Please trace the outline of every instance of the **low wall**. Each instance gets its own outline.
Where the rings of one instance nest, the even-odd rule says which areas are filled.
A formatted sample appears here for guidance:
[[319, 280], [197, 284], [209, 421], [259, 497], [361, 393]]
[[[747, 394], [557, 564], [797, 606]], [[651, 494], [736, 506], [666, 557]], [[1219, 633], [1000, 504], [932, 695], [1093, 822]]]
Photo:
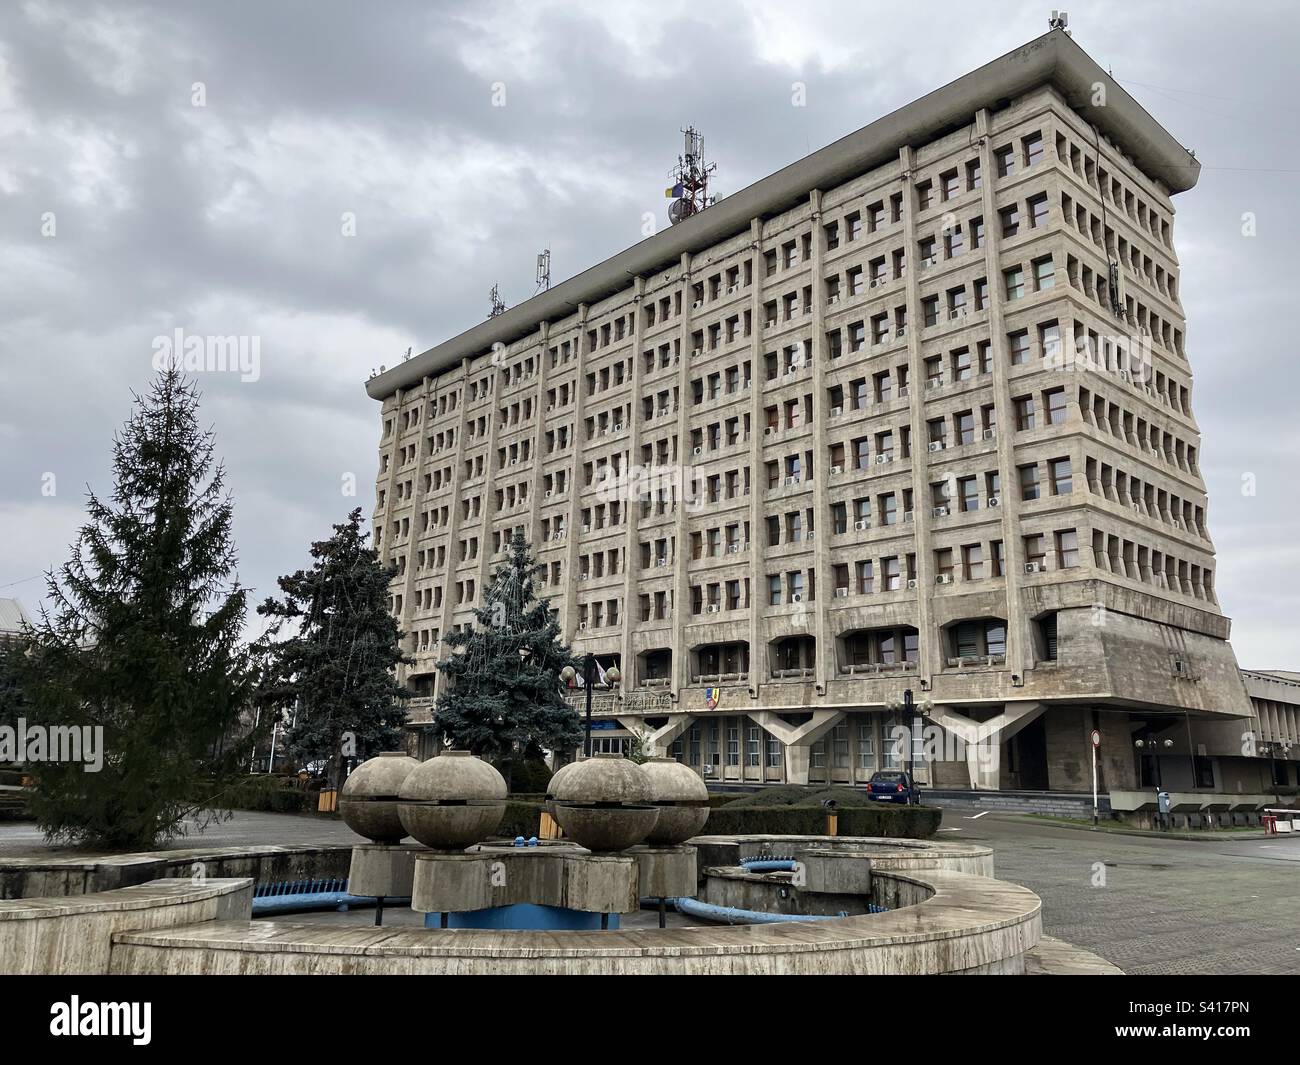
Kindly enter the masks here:
[[689, 842], [699, 850], [698, 865], [702, 877], [707, 868], [718, 866], [737, 866], [742, 859], [767, 855], [798, 858], [809, 849], [864, 853], [871, 857], [872, 868], [878, 871], [916, 871], [930, 869], [969, 873], [987, 877], [994, 876], [993, 851], [988, 847], [974, 844], [879, 837], [840, 837], [785, 835], [706, 835], [695, 837]]
[[204, 877], [222, 879], [250, 877], [259, 882], [348, 876], [352, 844], [313, 846], [258, 846], [184, 849], [113, 855], [77, 855], [31, 858], [0, 858], [0, 900], [88, 895], [174, 877], [191, 878], [197, 873]]
[[812, 923], [546, 933], [384, 928], [223, 921], [178, 928], [118, 933], [113, 939], [112, 974], [457, 974], [615, 975], [628, 974], [746, 975], [1020, 973], [1041, 932], [1039, 898], [1024, 887], [966, 873], [925, 870], [914, 873], [881, 873], [894, 897], [924, 899], [893, 912]]
[[0, 975], [99, 974], [108, 973], [113, 934], [127, 930], [193, 927], [206, 921], [248, 920], [251, 915], [252, 881], [248, 879], [211, 879], [198, 883], [175, 878], [83, 896], [0, 901]]

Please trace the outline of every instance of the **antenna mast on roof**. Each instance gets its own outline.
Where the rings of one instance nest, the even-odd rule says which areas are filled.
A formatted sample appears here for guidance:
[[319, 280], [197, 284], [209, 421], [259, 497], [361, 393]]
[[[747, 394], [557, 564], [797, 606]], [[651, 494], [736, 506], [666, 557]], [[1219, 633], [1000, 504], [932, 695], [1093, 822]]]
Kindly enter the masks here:
[[550, 280], [550, 269], [551, 253], [549, 247], [537, 255], [536, 275], [537, 291], [549, 290]]
[[717, 201], [707, 193], [710, 175], [716, 170], [716, 164], [706, 163], [704, 155], [704, 139], [702, 134], [693, 127], [683, 129], [683, 151], [673, 172], [674, 185], [664, 191], [666, 196], [675, 199], [669, 209], [670, 223], [675, 224], [702, 211]]
[[1071, 35], [1067, 28], [1068, 24], [1068, 12], [1053, 10], [1049, 19], [1049, 31], [1059, 29], [1065, 31], [1067, 35]]
[[491, 308], [488, 318], [494, 318], [504, 313], [507, 308], [500, 298], [499, 293], [499, 284], [494, 284], [490, 292]]

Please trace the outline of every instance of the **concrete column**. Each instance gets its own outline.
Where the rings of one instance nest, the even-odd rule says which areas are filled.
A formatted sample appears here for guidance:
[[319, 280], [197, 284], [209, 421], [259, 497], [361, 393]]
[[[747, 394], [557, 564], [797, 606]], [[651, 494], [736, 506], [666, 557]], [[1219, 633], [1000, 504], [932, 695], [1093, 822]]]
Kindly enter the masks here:
[[1045, 705], [1035, 700], [1006, 704], [1001, 714], [984, 722], [977, 722], [948, 707], [934, 706], [927, 715], [931, 721], [960, 738], [964, 744], [971, 790], [1000, 790], [1000, 746], [1044, 712]]

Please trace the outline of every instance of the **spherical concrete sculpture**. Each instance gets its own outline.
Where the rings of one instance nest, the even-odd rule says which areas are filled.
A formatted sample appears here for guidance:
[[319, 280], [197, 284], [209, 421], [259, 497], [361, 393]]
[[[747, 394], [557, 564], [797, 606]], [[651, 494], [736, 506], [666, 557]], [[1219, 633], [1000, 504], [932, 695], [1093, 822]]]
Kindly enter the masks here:
[[646, 839], [647, 844], [661, 846], [677, 846], [700, 832], [709, 817], [708, 790], [702, 778], [691, 769], [671, 757], [652, 758], [640, 766], [640, 771], [648, 780], [650, 787], [650, 801], [659, 808], [659, 815], [655, 826]]
[[466, 751], [451, 750], [421, 763], [405, 780], [400, 795], [398, 815], [408, 834], [427, 846], [438, 850], [462, 850], [492, 835], [503, 820], [508, 789], [504, 779], [495, 768]]
[[418, 760], [400, 752], [383, 752], [358, 766], [347, 779], [340, 793], [338, 809], [345, 823], [356, 833], [379, 844], [396, 844], [407, 834], [397, 812], [397, 800], [404, 781], [420, 764]]
[[593, 757], [567, 766], [551, 780], [555, 821], [573, 841], [594, 852], [614, 852], [623, 850], [644, 840], [654, 827], [659, 815], [659, 809], [650, 804], [650, 784], [635, 764], [616, 754], [598, 754]]

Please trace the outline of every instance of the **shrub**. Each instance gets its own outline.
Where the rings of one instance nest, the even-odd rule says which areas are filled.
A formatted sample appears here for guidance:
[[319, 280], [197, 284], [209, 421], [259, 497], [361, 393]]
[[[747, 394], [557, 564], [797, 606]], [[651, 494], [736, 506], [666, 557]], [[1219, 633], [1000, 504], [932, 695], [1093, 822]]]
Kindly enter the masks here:
[[248, 776], [233, 787], [214, 797], [210, 805], [225, 809], [267, 812], [299, 812], [315, 809], [317, 798], [316, 792], [310, 793], [297, 787], [295, 779], [266, 774]]
[[541, 759], [526, 759], [501, 764], [498, 768], [504, 775], [508, 773], [508, 777], [512, 794], [537, 794], [544, 795], [548, 789], [552, 772]]
[[506, 838], [521, 836], [526, 838], [537, 836], [540, 831], [540, 817], [544, 807], [541, 802], [522, 802], [512, 799], [507, 802], [505, 815], [495, 835]]
[[[826, 810], [817, 802], [801, 804], [762, 805], [733, 803], [712, 810], [702, 834], [744, 835], [753, 834], [796, 835], [822, 835], [826, 829]], [[840, 835], [906, 838], [928, 838], [938, 830], [943, 811], [932, 807], [873, 804], [839, 808], [837, 829]]]
[[820, 786], [782, 785], [768, 788], [736, 798], [729, 806], [737, 807], [762, 807], [802, 805], [819, 806], [825, 800], [833, 800], [841, 810], [851, 807], [875, 807], [876, 805], [864, 791], [842, 786]]

